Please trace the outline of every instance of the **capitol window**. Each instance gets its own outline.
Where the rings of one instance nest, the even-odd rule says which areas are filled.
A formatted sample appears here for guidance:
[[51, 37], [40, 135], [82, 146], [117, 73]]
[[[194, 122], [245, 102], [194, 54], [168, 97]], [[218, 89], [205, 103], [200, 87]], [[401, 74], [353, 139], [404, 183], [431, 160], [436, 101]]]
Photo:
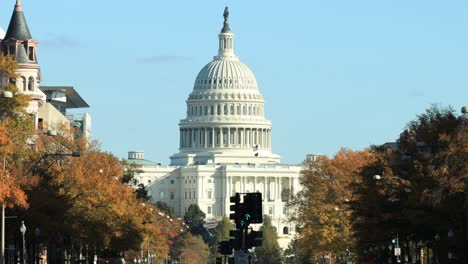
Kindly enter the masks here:
[[212, 199], [212, 192], [210, 189], [207, 193], [208, 199]]
[[273, 208], [271, 205], [269, 208], [269, 215], [273, 215]]
[[210, 206], [207, 207], [207, 212], [208, 214], [212, 214], [212, 207]]
[[173, 184], [174, 184], [174, 180], [170, 180], [170, 183]]
[[170, 199], [173, 200], [174, 200], [175, 195], [174, 192], [171, 192], [170, 195]]

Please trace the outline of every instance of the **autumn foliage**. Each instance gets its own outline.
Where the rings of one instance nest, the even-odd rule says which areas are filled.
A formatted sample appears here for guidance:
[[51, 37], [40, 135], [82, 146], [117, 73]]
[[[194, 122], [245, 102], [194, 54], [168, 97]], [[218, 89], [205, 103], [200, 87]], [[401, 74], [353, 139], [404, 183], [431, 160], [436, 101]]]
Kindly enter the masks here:
[[363, 167], [375, 161], [375, 155], [368, 150], [360, 151], [354, 151], [347, 149], [342, 149], [332, 158], [323, 157], [316, 161], [307, 161], [301, 177], [302, 190], [289, 201], [288, 206], [291, 211], [290, 220], [297, 224], [299, 237], [295, 243], [298, 255], [306, 262], [322, 254], [333, 254], [338, 253], [342, 254], [353, 245], [353, 233], [351, 225], [351, 211], [349, 205], [353, 199], [352, 185], [360, 181], [359, 175]]
[[[96, 255], [104, 258], [119, 256], [132, 257], [138, 255], [141, 249], [156, 255], [158, 259], [166, 258], [173, 243], [179, 235], [188, 232], [182, 221], [165, 215], [154, 206], [141, 198], [130, 183], [126, 181], [124, 171], [118, 158], [97, 148], [95, 144], [90, 144], [80, 140], [73, 140], [69, 128], [65, 126], [59, 127], [57, 136], [49, 136], [42, 131], [34, 131], [32, 117], [25, 111], [31, 98], [19, 92], [13, 82], [7, 81], [15, 79], [16, 64], [13, 58], [0, 55], [0, 73], [3, 77], [0, 89], [0, 93], [5, 90], [13, 92], [13, 98], [0, 100], [0, 155], [1, 161], [0, 202], [8, 207], [7, 214], [18, 216], [18, 221], [7, 221], [6, 230], [17, 230], [20, 221], [24, 220], [29, 230], [26, 234], [28, 241], [36, 241], [43, 249], [48, 248], [48, 263], [59, 263], [68, 254], [67, 258], [77, 258], [79, 254]], [[6, 240], [11, 241], [17, 238], [16, 232], [6, 232]], [[81, 152], [80, 157], [72, 157], [71, 152]], [[35, 234], [36, 229], [41, 231]]]

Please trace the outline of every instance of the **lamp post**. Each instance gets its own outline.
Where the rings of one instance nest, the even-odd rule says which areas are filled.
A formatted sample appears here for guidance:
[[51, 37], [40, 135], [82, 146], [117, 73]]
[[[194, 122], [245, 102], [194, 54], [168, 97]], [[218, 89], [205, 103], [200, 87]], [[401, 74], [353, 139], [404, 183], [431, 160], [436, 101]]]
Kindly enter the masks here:
[[[1, 223], [1, 251], [0, 264], [4, 264], [5, 252], [5, 206], [2, 202]], [[13, 92], [4, 90], [1, 95], [0, 99], [4, 99], [8, 100], [13, 98]], [[4, 173], [6, 166], [6, 162], [4, 157], [3, 162], [3, 171]], [[2, 177], [3, 179], [3, 174]]]
[[40, 229], [37, 227], [34, 232], [35, 241], [34, 248], [34, 259], [35, 263], [39, 264], [39, 254], [38, 250], [39, 246], [38, 245], [40, 234]]
[[[464, 257], [464, 261], [467, 262], [468, 260], [468, 175], [463, 175], [464, 183], [464, 218], [465, 216], [464, 222], [462, 226], [464, 227]], [[465, 129], [467, 119], [468, 117], [468, 106], [463, 106], [461, 109], [462, 117], [461, 128], [463, 134]], [[467, 173], [466, 169], [461, 173]]]
[[20, 232], [22, 233], [23, 249], [22, 248], [23, 255], [23, 259], [22, 259], [23, 264], [24, 264], [28, 263], [26, 261], [26, 252], [25, 237], [26, 227], [24, 223], [24, 221], [22, 221], [22, 224], [20, 228]]

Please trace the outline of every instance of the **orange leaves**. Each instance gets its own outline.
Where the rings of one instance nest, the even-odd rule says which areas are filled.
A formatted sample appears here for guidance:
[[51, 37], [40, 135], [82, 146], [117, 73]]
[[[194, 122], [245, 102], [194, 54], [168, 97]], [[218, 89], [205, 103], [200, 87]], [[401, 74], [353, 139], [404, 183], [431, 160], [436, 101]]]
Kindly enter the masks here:
[[[368, 150], [360, 151], [353, 151], [349, 149], [341, 149], [332, 159], [324, 157], [317, 161], [312, 161], [307, 164], [308, 167], [302, 172], [301, 181], [303, 188], [288, 205], [295, 209], [295, 213], [292, 219], [300, 226], [298, 247], [302, 247], [301, 252], [312, 255], [317, 252], [343, 251], [349, 247], [352, 239], [351, 214], [349, 203], [354, 199], [353, 194], [353, 183], [359, 182], [361, 169], [375, 161], [377, 157]], [[300, 242], [302, 239], [304, 243]]]
[[27, 201], [27, 197], [23, 190], [17, 184], [14, 177], [10, 177], [6, 171], [2, 171], [0, 185], [0, 204], [4, 204], [7, 208], [8, 207], [18, 206], [26, 208], [28, 205]]

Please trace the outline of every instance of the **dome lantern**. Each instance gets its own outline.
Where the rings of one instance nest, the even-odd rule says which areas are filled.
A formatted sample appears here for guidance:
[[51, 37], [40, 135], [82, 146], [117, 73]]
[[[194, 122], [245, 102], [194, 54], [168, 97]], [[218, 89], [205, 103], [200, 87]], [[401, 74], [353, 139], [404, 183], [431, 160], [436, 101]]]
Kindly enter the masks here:
[[224, 20], [223, 27], [220, 34], [218, 35], [219, 39], [219, 44], [218, 55], [214, 57], [215, 61], [217, 59], [232, 59], [237, 60], [237, 58], [234, 53], [233, 41], [234, 35], [231, 31], [230, 28], [228, 19], [229, 15], [228, 7], [226, 7], [223, 14]]

